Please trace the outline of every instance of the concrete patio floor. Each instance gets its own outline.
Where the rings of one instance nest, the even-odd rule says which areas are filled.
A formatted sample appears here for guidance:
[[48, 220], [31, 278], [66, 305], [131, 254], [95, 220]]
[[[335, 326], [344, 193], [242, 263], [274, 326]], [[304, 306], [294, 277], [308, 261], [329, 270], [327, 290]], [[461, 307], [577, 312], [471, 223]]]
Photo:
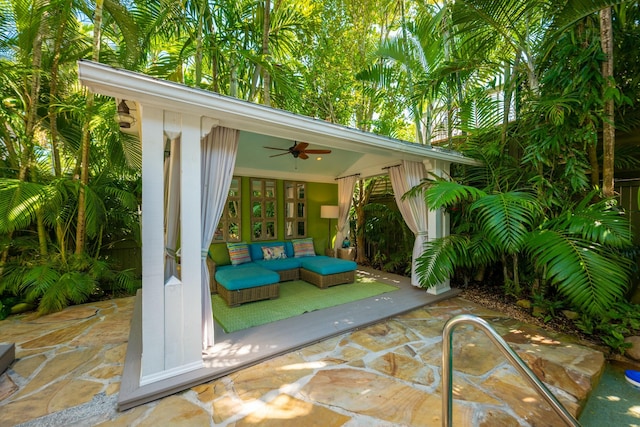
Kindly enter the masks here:
[[[530, 366], [572, 414], [578, 415], [606, 365], [603, 354], [573, 341], [570, 337], [552, 334], [513, 320], [458, 297], [436, 303], [361, 329], [345, 333], [165, 398], [122, 412], [115, 410], [134, 304], [134, 296], [72, 307], [48, 316], [19, 315], [0, 322], [0, 342], [16, 342], [16, 359], [5, 373], [0, 374], [0, 426], [254, 426], [441, 426], [441, 333], [444, 323], [452, 316], [463, 313], [481, 316], [493, 326]], [[562, 426], [563, 422], [516, 372], [480, 331], [465, 326], [457, 329], [454, 336], [454, 426]]]

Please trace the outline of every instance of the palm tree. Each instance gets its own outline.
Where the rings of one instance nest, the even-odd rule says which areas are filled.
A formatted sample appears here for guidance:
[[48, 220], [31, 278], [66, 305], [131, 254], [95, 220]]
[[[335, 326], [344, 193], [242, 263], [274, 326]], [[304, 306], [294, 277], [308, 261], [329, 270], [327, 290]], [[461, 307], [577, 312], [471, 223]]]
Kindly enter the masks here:
[[603, 133], [603, 194], [607, 197], [614, 197], [614, 158], [615, 138], [614, 113], [614, 101], [613, 97], [607, 94], [614, 87], [613, 80], [614, 76], [613, 69], [614, 60], [613, 55], [612, 9], [611, 6], [600, 10], [600, 26], [601, 44], [605, 59], [602, 63], [602, 76], [605, 82], [603, 90], [604, 108]]
[[[91, 122], [94, 117], [94, 95], [91, 91], [86, 94], [86, 112], [84, 124], [82, 129], [81, 150], [78, 166], [80, 178], [80, 185], [78, 203], [75, 252], [77, 256], [83, 253], [85, 249], [86, 233], [86, 219], [87, 211], [85, 190], [89, 183], [90, 159], [89, 153], [91, 144]], [[120, 29], [120, 34], [134, 34], [133, 40], [124, 36], [120, 39], [124, 45], [125, 50], [129, 53], [135, 53], [137, 44], [136, 29], [134, 21], [129, 18], [125, 8], [116, 1], [110, 1], [106, 3], [102, 0], [96, 0], [92, 13], [86, 16], [93, 16], [93, 23], [92, 60], [98, 62], [100, 58], [105, 5], [113, 18], [112, 24]]]

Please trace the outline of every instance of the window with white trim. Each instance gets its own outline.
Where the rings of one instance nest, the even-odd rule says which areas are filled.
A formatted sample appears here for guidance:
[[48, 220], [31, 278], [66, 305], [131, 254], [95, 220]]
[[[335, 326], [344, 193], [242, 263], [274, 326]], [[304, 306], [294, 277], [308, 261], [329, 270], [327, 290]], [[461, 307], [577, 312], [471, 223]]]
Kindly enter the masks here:
[[284, 217], [285, 225], [285, 238], [288, 239], [307, 237], [307, 214], [306, 191], [306, 183], [293, 181], [284, 181], [284, 203], [285, 213]]
[[237, 177], [233, 177], [231, 182], [225, 207], [223, 214], [214, 233], [213, 242], [241, 242], [241, 178]]
[[254, 178], [250, 178], [250, 183], [251, 195], [250, 199], [251, 207], [251, 238], [253, 241], [264, 240], [272, 240], [276, 238], [277, 228], [277, 201], [276, 197], [277, 189], [275, 180]]

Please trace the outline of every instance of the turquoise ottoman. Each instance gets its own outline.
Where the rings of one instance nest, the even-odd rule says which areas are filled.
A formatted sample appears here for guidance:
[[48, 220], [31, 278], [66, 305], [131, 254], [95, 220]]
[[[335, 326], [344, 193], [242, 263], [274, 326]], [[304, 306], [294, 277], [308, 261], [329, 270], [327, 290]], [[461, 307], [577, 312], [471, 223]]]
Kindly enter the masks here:
[[279, 295], [279, 283], [280, 278], [279, 274], [273, 271], [260, 267], [252, 263], [247, 265], [231, 266], [228, 268], [221, 269], [215, 273], [215, 278], [218, 285], [218, 291], [229, 307], [237, 306], [243, 303], [267, 299], [276, 299]]
[[306, 257], [300, 258], [301, 262], [300, 278], [322, 289], [341, 284], [352, 283], [355, 281], [355, 271], [357, 267], [356, 263], [352, 261], [324, 256], [317, 256], [313, 257]]

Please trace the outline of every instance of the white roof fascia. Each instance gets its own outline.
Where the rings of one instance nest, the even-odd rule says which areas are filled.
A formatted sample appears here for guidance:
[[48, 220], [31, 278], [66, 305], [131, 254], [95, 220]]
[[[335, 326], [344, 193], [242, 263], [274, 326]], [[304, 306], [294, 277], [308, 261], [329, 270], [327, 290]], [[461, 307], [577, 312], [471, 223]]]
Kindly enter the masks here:
[[394, 157], [409, 159], [429, 158], [468, 165], [478, 165], [482, 163], [454, 151], [397, 140], [371, 133], [265, 106], [168, 81], [90, 61], [82, 60], [78, 62], [79, 80], [93, 92], [117, 98], [130, 100], [182, 113], [210, 117], [220, 120], [220, 125], [241, 130], [277, 137], [311, 142], [329, 147], [389, 156], [390, 152], [396, 153]]

